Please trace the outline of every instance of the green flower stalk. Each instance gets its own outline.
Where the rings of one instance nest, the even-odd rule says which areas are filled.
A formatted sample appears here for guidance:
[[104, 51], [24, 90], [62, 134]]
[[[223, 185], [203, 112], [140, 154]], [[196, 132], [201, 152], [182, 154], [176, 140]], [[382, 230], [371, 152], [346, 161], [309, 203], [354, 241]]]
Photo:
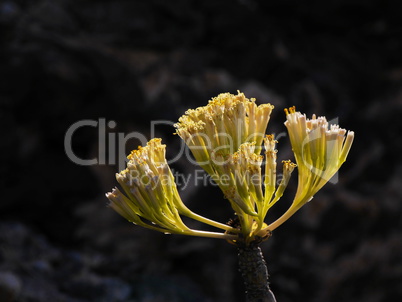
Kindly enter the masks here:
[[[181, 137], [191, 151], [196, 161], [211, 177], [220, 188], [234, 211], [236, 219], [227, 224], [214, 221], [196, 214], [186, 207], [179, 195], [174, 177], [165, 158], [165, 146], [158, 137], [150, 140], [145, 147], [140, 147], [128, 156], [127, 168], [115, 175], [123, 191], [116, 188], [111, 192], [106, 194], [112, 208], [126, 219], [140, 226], [165, 233], [225, 239], [238, 247], [241, 270], [248, 290], [247, 301], [276, 301], [268, 285], [266, 267], [258, 244], [268, 238], [274, 230], [286, 221], [315, 195], [337, 172], [346, 159], [354, 138], [354, 133], [341, 128], [337, 125], [329, 125], [325, 117], [313, 117], [308, 119], [293, 107], [285, 109], [287, 129], [295, 158], [296, 164], [288, 160], [282, 162], [282, 178], [277, 180], [277, 154], [275, 135], [266, 135], [266, 129], [274, 106], [270, 104], [257, 105], [254, 99], [247, 99], [242, 92], [237, 94], [223, 93], [209, 101], [208, 105], [186, 111], [175, 126], [177, 135]], [[292, 172], [298, 167], [298, 188], [292, 203], [282, 216], [268, 225], [265, 221], [267, 213], [282, 197], [290, 179]], [[182, 215], [217, 228], [216, 232], [190, 229], [182, 220]], [[258, 273], [253, 269], [247, 269], [247, 266], [258, 268]]]

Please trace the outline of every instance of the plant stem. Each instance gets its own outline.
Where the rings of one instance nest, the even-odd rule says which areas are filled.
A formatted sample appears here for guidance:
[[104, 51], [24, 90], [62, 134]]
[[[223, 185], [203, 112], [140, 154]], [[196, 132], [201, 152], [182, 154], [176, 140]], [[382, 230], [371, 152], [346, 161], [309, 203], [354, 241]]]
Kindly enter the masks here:
[[277, 220], [270, 224], [264, 229], [267, 229], [272, 232], [273, 231], [282, 224], [286, 221], [296, 212], [309, 200], [311, 200], [311, 197], [307, 198], [305, 198], [305, 199], [299, 202], [296, 202], [294, 201], [291, 207], [280, 217]]
[[210, 219], [204, 217], [198, 214], [192, 212], [188, 217], [201, 222], [212, 226], [218, 228], [228, 231], [232, 233], [240, 233], [240, 230], [234, 228], [229, 226], [230, 225], [223, 224]]
[[[239, 236], [235, 235], [222, 233], [203, 231], [197, 230], [189, 230], [191, 231], [184, 232], [183, 235], [195, 236], [211, 238], [223, 239], [231, 241], [233, 240], [237, 240]], [[176, 233], [179, 234], [181, 233]]]
[[226, 224], [220, 223], [202, 216], [193, 212], [185, 206], [181, 205], [179, 209], [180, 214], [181, 214], [190, 218], [198, 221], [226, 231], [233, 233], [240, 233], [240, 230], [237, 229], [230, 226]]
[[275, 296], [272, 292], [269, 287], [268, 276], [268, 272], [265, 261], [260, 248], [257, 244], [253, 243], [247, 246], [238, 246], [239, 269], [242, 275], [246, 289], [246, 302], [276, 302]]

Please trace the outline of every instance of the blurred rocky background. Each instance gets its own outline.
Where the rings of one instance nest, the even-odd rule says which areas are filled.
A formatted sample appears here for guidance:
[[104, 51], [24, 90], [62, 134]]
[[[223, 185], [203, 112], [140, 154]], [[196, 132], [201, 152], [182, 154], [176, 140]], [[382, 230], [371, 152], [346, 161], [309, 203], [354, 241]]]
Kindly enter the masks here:
[[[337, 185], [329, 184], [307, 205], [262, 245], [271, 277], [271, 286], [279, 302], [304, 301], [318, 302], [344, 301], [387, 302], [402, 301], [402, 163], [400, 159], [402, 140], [402, 6], [400, 1], [315, 1], [217, 0], [213, 1], [115, 0], [91, 1], [54, 0], [50, 1], [4, 0], [0, 2], [0, 147], [1, 192], [0, 207], [0, 301], [37, 302], [137, 301], [141, 302], [186, 301], [243, 301], [243, 285], [237, 269], [236, 249], [223, 241], [161, 234], [132, 226], [106, 206], [105, 193], [115, 186], [114, 173], [118, 171], [118, 154], [125, 154], [141, 143], [139, 133], [148, 139], [155, 134], [168, 144], [168, 157], [173, 158], [182, 148], [180, 140], [169, 122], [152, 127], [151, 121], [176, 121], [186, 109], [204, 105], [217, 93], [241, 91], [260, 102], [270, 102], [276, 106], [267, 131], [279, 134], [285, 132], [283, 108], [294, 105], [301, 111], [339, 119], [341, 126], [355, 131], [356, 139], [348, 160], [342, 168]], [[234, 215], [216, 187], [194, 185], [194, 179], [180, 192], [190, 209], [225, 223]], [[291, 201], [297, 181], [294, 175], [286, 195], [267, 217], [271, 222], [284, 211]], [[174, 170], [194, 177], [195, 167], [183, 156], [172, 164]], [[83, 166], [73, 162], [66, 153], [65, 144], [71, 146], [76, 159], [94, 160], [97, 164]], [[287, 139], [284, 135], [278, 145], [280, 159], [292, 157]]]

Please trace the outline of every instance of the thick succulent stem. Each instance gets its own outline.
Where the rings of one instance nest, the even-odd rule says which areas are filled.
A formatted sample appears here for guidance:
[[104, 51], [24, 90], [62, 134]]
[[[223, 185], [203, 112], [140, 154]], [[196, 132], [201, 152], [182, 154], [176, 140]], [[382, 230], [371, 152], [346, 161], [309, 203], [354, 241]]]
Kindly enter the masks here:
[[269, 287], [267, 266], [262, 254], [261, 250], [259, 246], [255, 244], [252, 244], [248, 246], [238, 246], [239, 269], [242, 275], [246, 289], [246, 302], [276, 302], [275, 296], [272, 292]]

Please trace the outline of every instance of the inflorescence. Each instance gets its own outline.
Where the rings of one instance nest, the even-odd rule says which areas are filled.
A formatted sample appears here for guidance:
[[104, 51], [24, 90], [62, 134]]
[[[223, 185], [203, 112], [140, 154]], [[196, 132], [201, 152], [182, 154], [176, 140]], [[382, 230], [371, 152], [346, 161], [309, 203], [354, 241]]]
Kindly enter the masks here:
[[[239, 227], [230, 226], [201, 216], [188, 209], [180, 198], [174, 178], [165, 156], [165, 146], [158, 137], [150, 140], [145, 147], [140, 147], [128, 156], [127, 168], [115, 175], [123, 191], [116, 188], [106, 195], [110, 202], [110, 206], [126, 219], [138, 225], [161, 232], [226, 239], [231, 243], [243, 242], [247, 244], [257, 239], [262, 240], [289, 218], [306, 203], [334, 176], [345, 161], [353, 141], [354, 133], [341, 128], [337, 125], [329, 125], [325, 117], [313, 117], [309, 119], [292, 107], [285, 110], [287, 128], [296, 164], [288, 160], [282, 162], [282, 178], [277, 180], [276, 141], [273, 135], [266, 135], [266, 129], [274, 106], [270, 104], [257, 105], [254, 99], [248, 99], [240, 92], [236, 95], [224, 93], [209, 101], [209, 105], [186, 111], [175, 126], [177, 134], [184, 140], [197, 162], [212, 178], [220, 188], [237, 216], [239, 223]], [[283, 195], [293, 171], [297, 166], [298, 172], [298, 188], [292, 203], [286, 212], [274, 222], [268, 224], [264, 221], [269, 210]], [[182, 220], [182, 215], [214, 227], [222, 231], [213, 232], [190, 229]], [[261, 169], [264, 162], [265, 168]]]

